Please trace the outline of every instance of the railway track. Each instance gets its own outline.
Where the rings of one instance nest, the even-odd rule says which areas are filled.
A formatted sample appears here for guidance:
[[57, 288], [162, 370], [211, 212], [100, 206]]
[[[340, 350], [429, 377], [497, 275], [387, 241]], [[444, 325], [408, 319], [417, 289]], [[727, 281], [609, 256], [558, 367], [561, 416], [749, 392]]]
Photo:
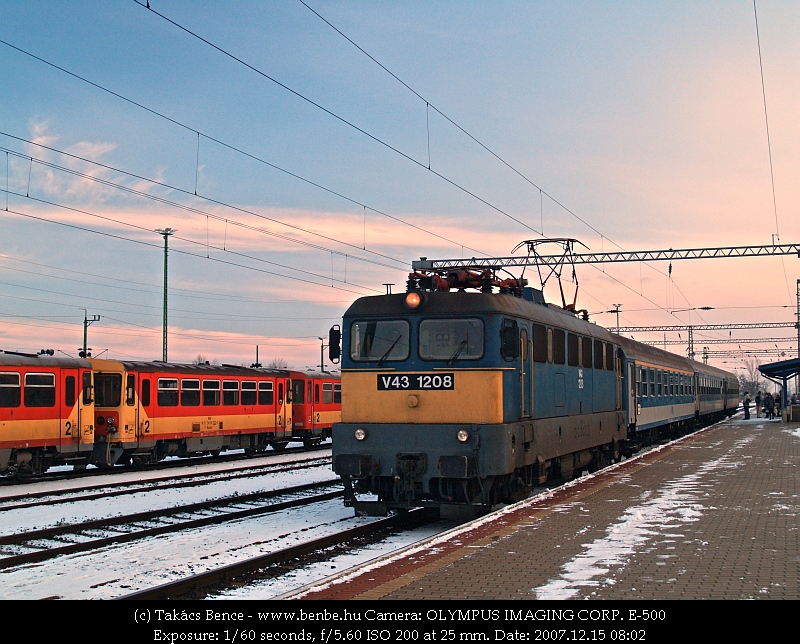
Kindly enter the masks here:
[[[64, 525], [0, 537], [0, 570], [27, 564], [41, 562], [64, 555], [97, 550], [106, 546], [194, 528], [234, 521], [259, 515], [312, 504], [342, 496], [343, 492], [337, 478], [322, 482], [313, 483], [276, 490], [236, 496], [110, 518], [88, 521], [72, 525]], [[275, 502], [275, 498], [301, 494], [309, 491], [336, 487], [326, 492]]]
[[297, 566], [302, 565], [304, 558], [315, 557], [327, 557], [321, 552], [333, 547], [345, 544], [361, 537], [377, 538], [380, 534], [390, 530], [408, 529], [438, 520], [438, 511], [426, 507], [374, 520], [367, 524], [354, 527], [291, 547], [194, 575], [187, 576], [178, 580], [116, 598], [123, 600], [199, 599], [207, 596], [210, 591], [220, 592], [242, 577], [251, 583], [255, 577], [271, 577], [269, 568], [274, 567], [279, 568], [279, 574], [285, 573], [285, 564], [291, 564]]
[[329, 465], [331, 461], [331, 456], [322, 456], [276, 464], [255, 465], [214, 472], [184, 474], [147, 480], [107, 483], [86, 486], [79, 488], [66, 488], [59, 490], [47, 490], [27, 493], [0, 498], [0, 513], [5, 511], [83, 501], [88, 501], [101, 498], [161, 490], [173, 490], [177, 488], [188, 488], [245, 478], [289, 472]]

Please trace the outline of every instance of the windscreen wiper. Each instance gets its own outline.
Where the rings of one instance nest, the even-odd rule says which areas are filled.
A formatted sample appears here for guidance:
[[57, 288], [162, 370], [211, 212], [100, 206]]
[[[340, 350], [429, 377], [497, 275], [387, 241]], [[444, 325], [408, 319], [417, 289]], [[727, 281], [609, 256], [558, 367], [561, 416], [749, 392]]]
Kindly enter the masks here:
[[464, 339], [458, 346], [453, 354], [447, 362], [448, 366], [452, 364], [458, 357], [463, 350], [467, 345], [469, 339]]
[[381, 366], [388, 357], [402, 336], [402, 333], [391, 345], [389, 348], [378, 361], [377, 366]]

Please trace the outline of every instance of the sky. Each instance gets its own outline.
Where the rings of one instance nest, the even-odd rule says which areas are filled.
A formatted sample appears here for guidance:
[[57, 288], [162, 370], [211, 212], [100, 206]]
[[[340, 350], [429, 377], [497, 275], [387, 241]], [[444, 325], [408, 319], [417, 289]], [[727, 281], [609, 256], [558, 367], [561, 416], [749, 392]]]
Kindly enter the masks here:
[[[357, 297], [403, 290], [412, 259], [507, 255], [525, 239], [573, 237], [592, 251], [695, 248], [800, 242], [800, 4], [790, 2], [705, 2], [323, 2], [315, 0], [228, 3], [151, 1], [151, 10], [133, 0], [61, 3], [3, 1], [0, 9], [0, 350], [36, 351], [47, 347], [74, 356], [82, 343], [84, 315], [100, 317], [87, 329], [92, 355], [123, 359], [162, 358], [163, 228], [177, 230], [169, 240], [169, 360], [184, 363], [197, 357], [237, 364], [280, 359], [296, 369], [319, 365], [321, 340]], [[577, 306], [606, 328], [616, 325], [615, 304], [623, 326], [795, 322], [800, 263], [791, 257], [675, 261], [645, 264], [578, 265]], [[695, 348], [725, 349], [713, 339], [768, 338], [787, 339], [740, 346], [747, 349], [779, 347], [790, 358], [798, 354], [795, 329], [695, 332]], [[743, 368], [742, 358], [710, 358], [710, 363], [728, 369]], [[549, 302], [560, 303], [558, 285], [551, 279], [544, 289]], [[663, 333], [637, 333], [635, 340], [661, 341]], [[685, 345], [665, 347], [685, 355]], [[576, 287], [564, 284], [570, 302]]]

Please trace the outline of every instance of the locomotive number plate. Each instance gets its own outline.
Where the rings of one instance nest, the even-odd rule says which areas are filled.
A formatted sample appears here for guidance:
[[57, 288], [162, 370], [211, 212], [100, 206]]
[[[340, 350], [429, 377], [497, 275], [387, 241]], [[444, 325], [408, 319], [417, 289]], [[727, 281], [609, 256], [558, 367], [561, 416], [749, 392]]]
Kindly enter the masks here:
[[453, 373], [438, 373], [436, 374], [410, 374], [394, 375], [378, 374], [377, 379], [377, 387], [378, 391], [393, 390], [454, 390], [454, 377]]

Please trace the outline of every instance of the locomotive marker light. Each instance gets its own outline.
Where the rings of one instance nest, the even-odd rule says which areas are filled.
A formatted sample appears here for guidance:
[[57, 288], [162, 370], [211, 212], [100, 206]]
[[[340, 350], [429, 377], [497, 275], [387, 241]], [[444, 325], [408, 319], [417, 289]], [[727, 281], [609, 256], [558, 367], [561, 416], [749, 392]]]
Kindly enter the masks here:
[[469, 433], [468, 431], [464, 429], [460, 429], [457, 434], [457, 437], [458, 441], [463, 443], [468, 441], [469, 439]]
[[365, 440], [365, 439], [367, 435], [366, 430], [362, 429], [363, 428], [359, 428], [354, 431], [354, 436], [356, 440], [361, 441]]
[[420, 307], [422, 303], [422, 297], [420, 293], [416, 291], [412, 291], [407, 293], [405, 299], [405, 304], [409, 309], [414, 310]]

